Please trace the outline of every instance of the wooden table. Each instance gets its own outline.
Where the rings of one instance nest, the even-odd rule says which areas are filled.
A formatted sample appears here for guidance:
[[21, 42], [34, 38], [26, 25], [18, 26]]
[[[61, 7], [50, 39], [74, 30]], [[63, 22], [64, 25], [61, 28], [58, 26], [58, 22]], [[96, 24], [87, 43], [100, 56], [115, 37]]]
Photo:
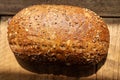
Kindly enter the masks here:
[[[103, 11], [100, 7], [101, 12], [102, 11], [99, 15], [101, 15], [107, 24], [110, 32], [110, 45], [108, 55], [106, 60], [104, 64], [99, 69], [99, 65], [96, 65], [94, 71], [93, 69], [93, 74], [89, 75], [90, 76], [77, 77], [73, 77], [64, 75], [44, 74], [39, 74], [28, 71], [21, 67], [18, 63], [9, 47], [9, 45], [7, 39], [7, 22], [12, 16], [14, 14], [22, 8], [28, 5], [30, 5], [36, 3], [32, 0], [31, 1], [31, 2], [26, 3], [26, 5], [24, 2], [27, 2], [28, 0], [25, 1], [21, 0], [15, 1], [17, 0], [12, 0], [11, 2], [7, 1], [8, 0], [0, 0], [0, 11], [1, 9], [0, 15], [1, 13], [0, 20], [0, 80], [120, 80], [120, 7], [117, 6], [118, 2], [119, 4], [120, 2], [119, 0], [109, 0], [109, 2], [104, 0], [96, 0], [97, 3], [99, 5], [96, 7], [101, 6], [106, 7], [106, 12], [103, 8]], [[77, 3], [83, 0], [75, 0], [74, 3], [74, 5], [79, 6], [89, 7], [94, 10], [95, 10], [96, 13], [99, 13], [99, 9], [98, 11], [95, 7], [91, 7], [91, 3], [93, 6], [97, 4], [94, 3], [96, 1], [91, 2], [93, 0], [87, 0], [78, 5]], [[65, 4], [73, 4], [67, 1], [69, 0], [66, 0]], [[111, 5], [107, 5], [110, 4], [112, 4], [113, 2], [113, 7], [111, 8], [110, 9]], [[107, 9], [108, 8], [115, 12], [108, 12], [111, 11]], [[10, 2], [10, 5], [9, 7], [4, 4], [8, 4], [8, 6]], [[21, 5], [23, 2], [25, 4], [24, 5]], [[48, 0], [48, 3], [52, 1]], [[14, 2], [16, 7], [14, 8]], [[3, 4], [5, 8], [4, 10], [3, 8]], [[118, 10], [116, 10], [112, 8], [116, 8]], [[11, 9], [15, 9], [16, 10], [9, 10]], [[36, 2], [40, 0], [35, 0]], [[22, 2], [20, 4], [18, 3], [18, 2]], [[55, 1], [53, 0], [52, 4]], [[17, 7], [17, 4], [19, 4], [19, 5]], [[87, 4], [88, 4], [90, 5], [87, 6]], [[63, 3], [63, 2], [64, 1], [60, 2]], [[13, 6], [11, 5], [12, 3], [13, 5]], [[116, 6], [115, 4], [116, 2]], [[97, 73], [96, 71], [97, 69]], [[44, 3], [44, 0], [43, 1]], [[86, 4], [85, 3], [86, 1]], [[10, 16], [7, 16], [8, 15]], [[107, 3], [108, 2], [108, 4]]]

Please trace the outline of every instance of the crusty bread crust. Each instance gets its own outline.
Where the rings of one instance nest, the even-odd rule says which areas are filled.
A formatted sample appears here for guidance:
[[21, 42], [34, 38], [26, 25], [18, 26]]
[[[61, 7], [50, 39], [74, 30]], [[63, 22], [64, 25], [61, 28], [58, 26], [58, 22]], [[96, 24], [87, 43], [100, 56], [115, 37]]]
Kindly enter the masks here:
[[9, 23], [8, 32], [8, 38], [10, 46], [13, 52], [22, 59], [28, 59], [31, 61], [44, 62], [63, 63], [67, 65], [80, 64], [95, 64], [99, 62], [104, 58], [105, 58], [108, 52], [109, 42], [109, 32], [107, 26], [99, 16], [98, 16], [93, 12], [87, 9], [78, 7], [61, 5], [35, 5], [24, 9], [14, 16]]

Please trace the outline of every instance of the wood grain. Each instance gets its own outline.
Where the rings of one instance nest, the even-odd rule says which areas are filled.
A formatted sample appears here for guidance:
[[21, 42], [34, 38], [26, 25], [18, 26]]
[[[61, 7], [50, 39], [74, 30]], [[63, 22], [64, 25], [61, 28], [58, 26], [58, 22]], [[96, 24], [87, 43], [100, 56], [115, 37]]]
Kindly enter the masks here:
[[[104, 18], [105, 22], [109, 24], [108, 25], [110, 33], [110, 43], [109, 52], [106, 60], [104, 65], [99, 69], [98, 69], [97, 73], [89, 76], [81, 77], [73, 77], [62, 75], [45, 74], [38, 74], [30, 72], [22, 68], [17, 62], [12, 52], [9, 47], [9, 45], [7, 39], [7, 22], [10, 17], [3, 16], [5, 17], [1, 17], [0, 28], [0, 80], [31, 80], [39, 80], [37, 79], [44, 80], [120, 80], [120, 35], [119, 37], [120, 31], [120, 18]], [[97, 68], [100, 68], [98, 67], [102, 65], [97, 65]]]
[[110, 45], [108, 54], [107, 59], [104, 66], [100, 69], [99, 70], [96, 74], [97, 74], [97, 79], [102, 80], [120, 80], [120, 74], [119, 76], [120, 69], [119, 65], [120, 67], [120, 25], [119, 21], [120, 23], [120, 18], [107, 18], [105, 19], [104, 19], [108, 24], [109, 22], [108, 26], [110, 33]]
[[107, 17], [105, 16], [111, 17], [109, 16], [116, 17], [120, 17], [120, 5], [119, 7], [120, 3], [120, 0], [0, 0], [0, 14], [5, 15], [13, 15], [15, 14], [20, 10], [28, 6], [38, 4], [61, 4], [70, 5], [84, 7], [90, 9], [94, 11], [101, 16]]

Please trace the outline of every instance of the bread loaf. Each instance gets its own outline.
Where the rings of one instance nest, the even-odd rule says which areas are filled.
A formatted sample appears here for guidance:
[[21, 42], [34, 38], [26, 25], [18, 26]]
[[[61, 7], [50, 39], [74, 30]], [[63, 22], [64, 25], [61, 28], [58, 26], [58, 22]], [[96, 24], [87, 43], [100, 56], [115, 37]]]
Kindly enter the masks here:
[[8, 28], [8, 39], [10, 46], [11, 49], [15, 55], [16, 56], [23, 60], [25, 60], [33, 62], [37, 62], [38, 64], [43, 63], [48, 63], [63, 64], [68, 66], [73, 65], [80, 64], [78, 65], [96, 64], [98, 63], [107, 56], [109, 45], [109, 32], [107, 26], [101, 18], [92, 11], [87, 9], [73, 6], [61, 5], [35, 5], [24, 9], [19, 12], [10, 20]]

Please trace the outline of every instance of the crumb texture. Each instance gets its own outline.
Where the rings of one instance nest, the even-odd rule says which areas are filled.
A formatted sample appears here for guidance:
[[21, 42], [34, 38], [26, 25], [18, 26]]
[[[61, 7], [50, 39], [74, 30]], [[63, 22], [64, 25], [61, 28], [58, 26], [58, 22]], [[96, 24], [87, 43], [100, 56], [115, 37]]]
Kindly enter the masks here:
[[24, 9], [14, 16], [9, 23], [8, 32], [8, 38], [10, 46], [13, 52], [17, 55], [24, 59], [27, 59], [40, 62], [40, 61], [47, 62], [56, 62], [65, 63], [66, 65], [79, 64], [87, 64], [96, 63], [100, 62], [103, 58], [105, 58], [108, 52], [109, 42], [109, 32], [107, 26], [99, 16], [98, 16], [93, 12], [87, 9], [78, 7], [61, 5], [35, 5]]

